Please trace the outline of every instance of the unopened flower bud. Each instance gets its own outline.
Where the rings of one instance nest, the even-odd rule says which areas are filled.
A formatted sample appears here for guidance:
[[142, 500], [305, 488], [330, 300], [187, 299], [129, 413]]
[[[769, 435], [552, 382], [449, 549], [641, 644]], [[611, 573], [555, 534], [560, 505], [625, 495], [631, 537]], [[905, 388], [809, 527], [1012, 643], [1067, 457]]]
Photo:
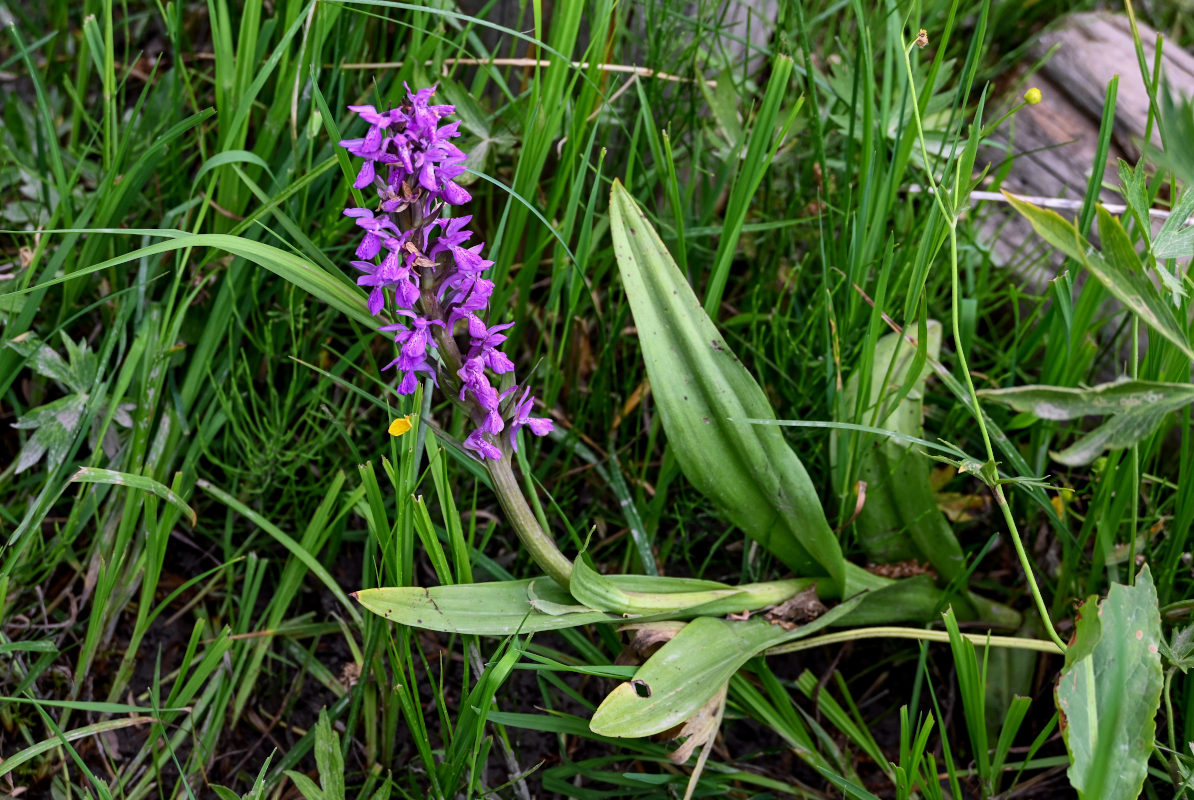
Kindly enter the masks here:
[[1027, 90], [1023, 96], [1024, 101], [1029, 105], [1038, 105], [1042, 100], [1042, 93], [1038, 88], [1034, 87]]

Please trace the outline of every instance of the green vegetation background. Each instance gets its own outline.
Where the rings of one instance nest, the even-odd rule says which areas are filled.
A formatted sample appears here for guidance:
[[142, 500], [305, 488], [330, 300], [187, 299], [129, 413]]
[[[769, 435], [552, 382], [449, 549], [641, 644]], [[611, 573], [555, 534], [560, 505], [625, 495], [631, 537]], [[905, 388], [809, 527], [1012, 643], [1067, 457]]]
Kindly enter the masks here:
[[[375, 333], [352, 284], [349, 161], [335, 141], [357, 134], [347, 104], [398, 102], [405, 81], [457, 106], [472, 171], [474, 225], [494, 265], [495, 307], [517, 323], [508, 346], [560, 433], [522, 448], [520, 467], [568, 552], [593, 531], [588, 552], [609, 571], [659, 570], [739, 583], [782, 573], [713, 512], [668, 457], [611, 250], [607, 202], [610, 180], [620, 178], [645, 209], [701, 297], [714, 273], [728, 274], [715, 319], [784, 419], [834, 420], [842, 382], [876, 334], [874, 305], [902, 324], [949, 314], [949, 274], [925, 262], [923, 245], [944, 233], [930, 201], [905, 190], [925, 181], [911, 138], [900, 50], [919, 27], [930, 31], [931, 47], [913, 54], [927, 127], [945, 149], [963, 135], [980, 97], [958, 87], [997, 85], [984, 114], [992, 120], [1028, 86], [1024, 47], [1068, 10], [1065, 3], [780, 3], [773, 36], [756, 37], [758, 18], [732, 26], [717, 2], [489, 3], [469, 15], [449, 3], [339, 2], [49, 2], [0, 6], [0, 93], [0, 758], [0, 796], [209, 797], [217, 785], [276, 798], [299, 787], [324, 796], [488, 796], [664, 797], [683, 790], [686, 774], [668, 763], [664, 742], [603, 740], [586, 727], [623, 647], [614, 632], [588, 629], [513, 643], [393, 629], [345, 597], [356, 588], [532, 576], [478, 468], [436, 437], [389, 437], [391, 419], [420, 412], [457, 438], [464, 422], [436, 397], [420, 408], [394, 394], [390, 342]], [[727, 728], [699, 786], [700, 796], [826, 796], [837, 783], [791, 753], [807, 736], [828, 773], [897, 797], [892, 769], [915, 722], [935, 709], [948, 724], [919, 742], [977, 795], [990, 789], [973, 781], [950, 653], [915, 644], [869, 642], [757, 664], [731, 684]], [[1059, 523], [1020, 496], [1012, 500], [1064, 636], [1074, 601], [1125, 578], [1133, 522], [1169, 620], [1185, 619], [1191, 580], [1187, 539], [1194, 513], [1188, 409], [1140, 445], [1138, 475], [1124, 450], [1071, 470], [1048, 459], [1081, 426], [1028, 419], [994, 407], [990, 415], [1035, 474], [1058, 486]], [[962, 334], [979, 389], [1033, 383], [1074, 386], [1119, 373], [1125, 321], [1093, 281], [1071, 288], [1075, 319], [993, 261], [979, 211], [962, 225]], [[1051, 699], [1058, 659], [995, 665], [994, 693], [1027, 690], [1033, 703], [1014, 753], [1029, 753], [1002, 783], [1056, 798], [1068, 792]], [[978, 566], [973, 583], [989, 595], [1028, 611], [1020, 569], [977, 480], [941, 471], [941, 504], [968, 511], [955, 530]], [[805, 102], [769, 168], [742, 156], [759, 131], [754, 120], [771, 59], [782, 52], [797, 62], [789, 105]], [[831, 492], [826, 430], [789, 432], [854, 558], [851, 503]], [[965, 407], [932, 382], [925, 402], [927, 435], [968, 447], [977, 436]], [[1171, 743], [1194, 739], [1191, 686], [1177, 680], [1165, 716]], [[1158, 4], [1150, 20], [1179, 44], [1190, 36], [1181, 5]], [[1171, 362], [1144, 358], [1141, 378], [1186, 380]], [[447, 573], [437, 575], [425, 551], [445, 541]], [[1146, 791], [1172, 797], [1171, 777], [1158, 768]], [[1020, 268], [1048, 255], [1038, 241], [1023, 242]]]

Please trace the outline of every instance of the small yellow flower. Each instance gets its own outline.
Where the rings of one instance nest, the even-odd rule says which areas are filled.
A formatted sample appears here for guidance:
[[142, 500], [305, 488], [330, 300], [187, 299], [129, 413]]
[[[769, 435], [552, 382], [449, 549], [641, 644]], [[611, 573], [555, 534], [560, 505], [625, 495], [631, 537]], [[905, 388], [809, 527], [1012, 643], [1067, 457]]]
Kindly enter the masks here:
[[1030, 105], [1038, 105], [1042, 100], [1042, 93], [1038, 88], [1034, 87], [1027, 90], [1024, 95], [1023, 98], [1026, 103]]
[[409, 416], [396, 418], [392, 421], [388, 427], [388, 433], [393, 436], [400, 436], [411, 430], [413, 426], [410, 420]]
[[922, 48], [927, 46], [929, 42], [927, 30], [923, 29], [920, 29], [915, 41], [916, 46]]

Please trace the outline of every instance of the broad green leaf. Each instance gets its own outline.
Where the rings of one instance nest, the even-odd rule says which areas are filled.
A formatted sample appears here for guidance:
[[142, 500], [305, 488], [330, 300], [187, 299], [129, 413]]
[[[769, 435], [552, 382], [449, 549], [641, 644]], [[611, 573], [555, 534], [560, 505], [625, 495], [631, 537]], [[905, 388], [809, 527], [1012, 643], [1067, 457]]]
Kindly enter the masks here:
[[1194, 361], [1194, 352], [1173, 308], [1143, 271], [1139, 258], [1129, 244], [1125, 247], [1124, 242], [1129, 240], [1118, 219], [1109, 214], [1102, 206], [1097, 206], [1099, 232], [1106, 249], [1101, 255], [1091, 247], [1084, 251], [1080, 260], [1106, 287], [1110, 293], [1118, 299], [1151, 329], [1174, 344], [1190, 359]]
[[[855, 478], [865, 484], [863, 504], [854, 523], [861, 543], [871, 561], [887, 563], [909, 560], [928, 560], [945, 580], [952, 581], [964, 572], [964, 555], [952, 530], [938, 506], [930, 483], [931, 461], [907, 440], [867, 437], [864, 441]], [[928, 372], [928, 358], [939, 357], [942, 330], [939, 322], [929, 321], [922, 352], [897, 332], [880, 338], [876, 343], [870, 373], [872, 379], [865, 402], [860, 398], [862, 371], [857, 369], [848, 379], [844, 392], [847, 421], [884, 428], [912, 438], [923, 438], [923, 391]], [[856, 482], [847, 483], [847, 461], [842, 461], [838, 439], [843, 435], [835, 430], [831, 435], [830, 454], [836, 493], [854, 499]]]
[[578, 560], [571, 585], [576, 598], [546, 578], [433, 587], [397, 587], [362, 590], [353, 596], [367, 609], [397, 623], [425, 629], [470, 634], [503, 636], [601, 623], [625, 623], [629, 617], [641, 622], [707, 614], [717, 616], [777, 604], [816, 583], [813, 579], [793, 579], [734, 587], [703, 580], [632, 575], [601, 576]]
[[761, 388], [731, 352], [651, 225], [621, 183], [615, 180], [611, 192], [611, 231], [618, 264], [637, 328], [653, 394], [659, 406], [668, 441], [685, 476], [747, 534], [799, 575], [827, 575], [839, 591], [844, 581], [844, 561], [837, 538], [826, 521], [817, 493], [804, 467], [775, 425], [744, 425], [730, 420], [753, 418], [775, 420], [774, 413]]
[[685, 579], [654, 576], [603, 576], [593, 570], [581, 558], [574, 565], [569, 591], [577, 601], [591, 609], [622, 614], [670, 614], [719, 616], [746, 610], [754, 610], [784, 602], [815, 583], [814, 579], [795, 579], [737, 586]]
[[543, 592], [546, 581], [542, 578], [525, 580], [431, 587], [393, 587], [362, 590], [352, 595], [367, 609], [394, 622], [418, 628], [457, 633], [506, 636], [604, 622], [623, 622], [623, 618], [590, 609], [580, 612], [560, 614], [544, 614], [534, 608], [528, 596], [528, 590], [534, 582], [536, 592]]
[[1153, 745], [1163, 677], [1160, 653], [1161, 630], [1157, 596], [1147, 564], [1140, 572], [1133, 587], [1113, 584], [1106, 599], [1096, 607], [1092, 600], [1083, 606], [1077, 621], [1074, 641], [1067, 652], [1066, 663], [1057, 683], [1056, 698], [1062, 717], [1062, 730], [1072, 762], [1067, 775], [1080, 797], [1102, 800], [1133, 800], [1140, 795]]
[[1131, 447], [1155, 432], [1169, 413], [1194, 402], [1194, 385], [1130, 380], [1125, 380], [1087, 388], [1031, 386], [981, 391], [980, 396], [1005, 404], [1020, 412], [1051, 420], [1065, 420], [1091, 416], [1111, 416], [1108, 420], [1064, 450], [1051, 454], [1058, 462], [1072, 466], [1088, 465], [1105, 450]]
[[1050, 454], [1057, 462], [1070, 466], [1083, 466], [1091, 463], [1106, 450], [1122, 449], [1133, 446], [1155, 432], [1160, 426], [1169, 412], [1189, 403], [1189, 399], [1176, 405], [1161, 405], [1154, 407], [1139, 407], [1114, 416], [1067, 448]]
[[1030, 222], [1039, 235], [1068, 256], [1082, 263], [1119, 300], [1151, 329], [1174, 344], [1190, 359], [1194, 361], [1194, 351], [1172, 308], [1143, 272], [1139, 258], [1129, 245], [1126, 250], [1122, 245], [1127, 236], [1120, 223], [1101, 206], [1097, 208], [1100, 237], [1107, 248], [1103, 254], [1099, 252], [1068, 222], [1055, 212], [1037, 207], [1004, 192], [1010, 204]]
[[[1119, 219], [1099, 207], [1098, 221], [1099, 233], [1102, 242], [1104, 259], [1111, 265], [1122, 265], [1128, 274], [1135, 275], [1139, 272], [1141, 277], [1140, 288], [1143, 292], [1145, 285], [1161, 298], [1160, 294], [1146, 277], [1147, 268], [1136, 251], [1131, 239]], [[1173, 303], [1177, 305], [1186, 293], [1179, 278], [1165, 268], [1164, 259], [1154, 250], [1154, 259], [1149, 260], [1153, 265]], [[1166, 242], [1163, 247], [1168, 248], [1174, 243]], [[1171, 217], [1166, 224], [1173, 222]]]
[[1001, 389], [980, 390], [980, 397], [1007, 405], [1020, 412], [1031, 414], [1041, 419], [1054, 420], [1065, 420], [1120, 413], [1152, 405], [1179, 403], [1178, 407], [1194, 400], [1194, 385], [1133, 380], [1122, 380], [1086, 388], [1071, 388], [1034, 385]]
[[590, 726], [595, 734], [617, 737], [645, 737], [670, 729], [694, 714], [751, 658], [773, 646], [807, 636], [832, 624], [853, 609], [857, 601], [846, 601], [813, 621], [791, 631], [759, 619], [736, 621], [702, 616], [688, 624], [640, 667], [633, 680], [620, 685], [606, 697], [591, 719]]
[[[946, 601], [945, 593], [934, 585], [932, 578], [928, 574], [895, 580], [885, 580], [886, 585], [856, 596], [857, 604], [845, 618], [833, 624], [857, 627], [905, 622], [921, 622], [931, 620], [938, 616]], [[967, 619], [973, 619], [973, 609], [966, 607], [958, 612]]]

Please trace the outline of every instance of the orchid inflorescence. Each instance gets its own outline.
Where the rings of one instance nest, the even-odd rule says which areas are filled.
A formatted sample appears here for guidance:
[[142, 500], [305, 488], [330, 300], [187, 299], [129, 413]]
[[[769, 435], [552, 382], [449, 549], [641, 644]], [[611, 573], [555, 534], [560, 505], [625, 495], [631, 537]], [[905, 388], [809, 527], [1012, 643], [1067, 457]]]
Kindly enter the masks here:
[[[350, 208], [345, 211], [365, 233], [351, 264], [363, 273], [356, 283], [369, 288], [368, 309], [376, 317], [392, 299], [394, 313], [407, 320], [379, 328], [392, 335], [400, 353], [386, 368], [396, 367], [402, 375], [397, 392], [411, 394], [424, 374], [445, 390], [466, 409], [477, 426], [462, 444], [481, 459], [500, 459], [504, 452], [517, 451], [517, 432], [524, 427], [541, 437], [553, 429], [552, 420], [530, 416], [534, 402], [528, 389], [513, 383], [500, 392], [489, 378], [514, 372], [514, 363], [499, 348], [513, 322], [489, 326], [485, 320], [495, 284], [483, 275], [493, 262], [481, 258], [483, 243], [469, 246], [471, 216], [446, 217], [449, 207], [465, 205], [472, 196], [454, 180], [465, 171], [466, 154], [449, 141], [459, 135], [459, 121], [441, 125], [442, 119], [455, 111], [453, 105], [428, 105], [435, 87], [412, 92], [407, 86], [407, 102], [384, 113], [369, 105], [348, 106], [370, 126], [364, 138], [340, 141], [348, 152], [365, 160], [353, 185], [356, 189], [375, 188], [380, 202], [377, 208]], [[457, 340], [457, 323], [462, 323], [461, 339]]]

